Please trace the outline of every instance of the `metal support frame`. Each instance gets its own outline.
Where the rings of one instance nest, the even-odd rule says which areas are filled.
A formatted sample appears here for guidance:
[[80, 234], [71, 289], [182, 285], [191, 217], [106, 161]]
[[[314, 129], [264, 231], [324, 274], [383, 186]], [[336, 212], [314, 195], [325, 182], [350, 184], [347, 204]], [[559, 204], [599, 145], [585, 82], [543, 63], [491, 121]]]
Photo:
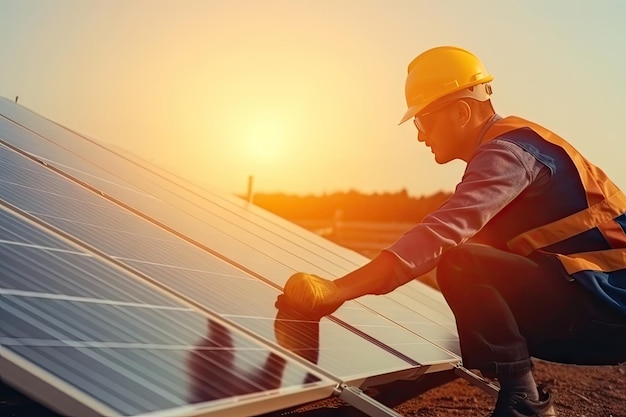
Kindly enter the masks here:
[[[344, 384], [340, 384], [334, 389], [334, 394], [348, 404], [369, 416], [376, 417], [401, 417], [401, 414], [398, 413], [364, 393], [361, 389]], [[497, 398], [500, 389], [498, 385], [487, 380], [465, 368], [459, 364], [453, 366], [455, 374], [469, 382], [471, 384], [478, 387], [492, 397]]]
[[488, 394], [496, 398], [497, 398], [500, 390], [499, 386], [493, 383], [488, 381], [481, 377], [477, 375], [460, 365], [455, 365], [454, 370], [455, 374], [469, 382], [471, 384], [476, 386], [484, 391]]
[[401, 417], [403, 416], [390, 408], [370, 397], [357, 387], [341, 384], [335, 388], [335, 395], [355, 408], [369, 416], [374, 417]]

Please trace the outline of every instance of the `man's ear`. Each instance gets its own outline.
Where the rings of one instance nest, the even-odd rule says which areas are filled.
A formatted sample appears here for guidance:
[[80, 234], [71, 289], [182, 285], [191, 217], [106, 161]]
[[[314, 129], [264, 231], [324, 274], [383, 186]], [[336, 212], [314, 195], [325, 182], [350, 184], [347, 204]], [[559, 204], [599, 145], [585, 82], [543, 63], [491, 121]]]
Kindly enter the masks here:
[[470, 105], [464, 100], [459, 100], [456, 104], [455, 108], [456, 114], [460, 123], [460, 127], [465, 127], [471, 119], [472, 113], [472, 109]]

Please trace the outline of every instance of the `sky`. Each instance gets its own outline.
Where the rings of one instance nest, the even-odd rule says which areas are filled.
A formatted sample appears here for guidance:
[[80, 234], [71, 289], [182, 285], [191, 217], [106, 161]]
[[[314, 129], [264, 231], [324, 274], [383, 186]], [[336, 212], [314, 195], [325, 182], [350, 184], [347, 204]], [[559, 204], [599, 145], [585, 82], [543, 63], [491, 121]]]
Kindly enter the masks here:
[[406, 192], [415, 196], [454, 190], [466, 165], [460, 161], [438, 166], [429, 149], [417, 141], [413, 124], [397, 125], [405, 110], [404, 85], [408, 63], [423, 50], [442, 45], [460, 46], [475, 53], [494, 77], [492, 102], [500, 116], [515, 115], [530, 119], [561, 135], [608, 173], [619, 186], [626, 189], [626, 170], [622, 168], [626, 145], [626, 1], [618, 0], [289, 0], [0, 0], [0, 96], [13, 100], [18, 95], [19, 104], [87, 136], [127, 150], [197, 182], [232, 193], [245, 194], [251, 176], [256, 193], [320, 194], [353, 190], [365, 193]]

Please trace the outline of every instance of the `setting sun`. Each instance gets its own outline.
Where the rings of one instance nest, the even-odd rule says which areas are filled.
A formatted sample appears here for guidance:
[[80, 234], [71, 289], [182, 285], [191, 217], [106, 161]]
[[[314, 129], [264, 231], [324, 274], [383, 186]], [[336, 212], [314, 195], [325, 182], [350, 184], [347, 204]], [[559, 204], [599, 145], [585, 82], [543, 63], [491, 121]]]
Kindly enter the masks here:
[[272, 162], [280, 158], [284, 154], [285, 142], [286, 139], [285, 128], [280, 122], [269, 120], [264, 120], [254, 124], [250, 124], [245, 135], [245, 143], [247, 156], [254, 162], [262, 163], [267, 162]]

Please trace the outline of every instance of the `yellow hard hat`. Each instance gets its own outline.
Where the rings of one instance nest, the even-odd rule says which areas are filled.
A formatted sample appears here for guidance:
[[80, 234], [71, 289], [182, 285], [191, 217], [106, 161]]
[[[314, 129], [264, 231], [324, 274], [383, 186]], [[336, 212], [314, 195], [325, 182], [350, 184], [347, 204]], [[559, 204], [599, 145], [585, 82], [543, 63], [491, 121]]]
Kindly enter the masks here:
[[[400, 124], [415, 116], [436, 100], [449, 95], [451, 99], [456, 98], [472, 98], [482, 101], [487, 100], [492, 91], [488, 84], [494, 77], [488, 74], [480, 60], [470, 52], [461, 48], [449, 46], [441, 46], [426, 51], [417, 56], [408, 66], [408, 73], [405, 85], [405, 95], [408, 108], [401, 120]], [[485, 86], [473, 88], [482, 84]]]

